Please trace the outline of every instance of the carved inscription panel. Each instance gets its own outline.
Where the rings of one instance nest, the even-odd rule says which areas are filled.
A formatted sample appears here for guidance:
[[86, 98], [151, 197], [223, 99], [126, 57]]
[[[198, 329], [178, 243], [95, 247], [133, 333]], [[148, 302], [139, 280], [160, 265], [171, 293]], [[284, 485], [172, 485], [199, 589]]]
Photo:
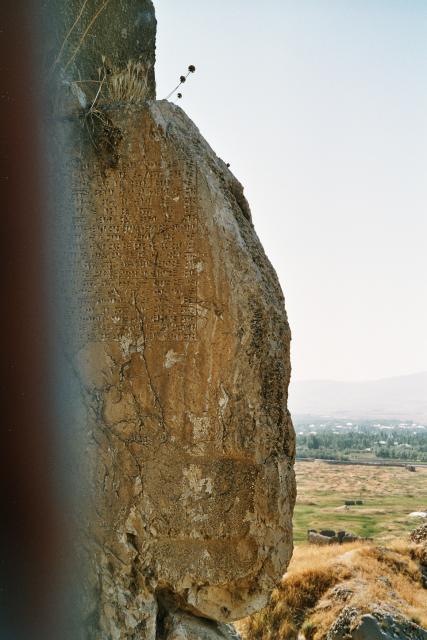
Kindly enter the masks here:
[[155, 339], [167, 341], [194, 341], [197, 335], [197, 258], [196, 254], [197, 220], [196, 202], [197, 188], [197, 170], [194, 163], [180, 159], [165, 161], [169, 154], [162, 154], [157, 132], [150, 129], [141, 140], [129, 145], [118, 166], [103, 173], [100, 166], [79, 163], [75, 172], [76, 245], [73, 252], [75, 257], [75, 290], [73, 295], [77, 316], [75, 320], [88, 341], [126, 336], [132, 341], [139, 336], [148, 341]]

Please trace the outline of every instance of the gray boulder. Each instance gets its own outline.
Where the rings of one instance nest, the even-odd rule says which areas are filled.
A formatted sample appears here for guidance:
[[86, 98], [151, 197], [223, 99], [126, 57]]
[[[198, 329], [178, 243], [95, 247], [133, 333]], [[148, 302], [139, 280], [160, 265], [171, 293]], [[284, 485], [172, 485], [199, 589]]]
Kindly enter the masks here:
[[326, 637], [326, 640], [427, 640], [427, 631], [423, 629], [398, 612], [391, 612], [380, 607], [376, 607], [369, 613], [362, 614], [359, 610], [353, 607], [346, 607], [331, 627]]

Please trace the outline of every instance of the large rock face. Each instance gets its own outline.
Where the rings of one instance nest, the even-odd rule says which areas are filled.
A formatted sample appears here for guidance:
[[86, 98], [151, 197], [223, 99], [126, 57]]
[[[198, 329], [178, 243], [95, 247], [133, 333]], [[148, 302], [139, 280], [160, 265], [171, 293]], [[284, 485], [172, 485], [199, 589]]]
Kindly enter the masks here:
[[280, 286], [255, 233], [240, 184], [215, 155], [183, 111], [165, 101], [138, 108], [109, 110], [109, 118], [121, 135], [114, 167], [82, 138], [73, 150], [77, 221], [79, 283], [74, 293], [81, 330], [75, 361], [82, 377], [96, 470], [92, 490], [96, 512], [91, 533], [96, 543], [93, 559], [101, 596], [100, 623], [106, 637], [130, 638], [139, 624], [148, 637], [153, 637], [157, 607], [164, 611], [177, 607], [222, 621], [237, 619], [263, 606], [273, 585], [286, 568], [292, 549], [291, 521], [295, 490], [293, 471], [294, 435], [286, 403], [290, 371], [289, 350], [290, 335]]
[[[79, 382], [92, 474], [90, 482], [88, 610], [87, 621], [89, 637], [106, 639], [232, 637], [232, 631], [224, 624], [263, 607], [273, 586], [285, 570], [292, 551], [291, 517], [295, 498], [293, 429], [287, 406], [290, 334], [280, 285], [256, 235], [241, 185], [206, 143], [194, 125], [179, 108], [167, 102], [150, 102], [155, 87], [149, 62], [154, 58], [154, 42], [139, 64], [134, 41], [117, 33], [120, 15], [127, 35], [134, 33], [135, 15], [151, 2], [84, 3], [84, 21], [73, 1], [66, 11], [64, 46], [59, 65], [62, 78], [72, 68], [69, 97], [60, 100], [59, 129], [68, 121], [72, 129], [65, 138], [67, 162], [65, 185], [70, 178], [75, 201], [63, 219], [70, 229], [66, 245], [74, 272], [68, 321], [76, 331], [70, 360]], [[117, 69], [111, 73], [103, 61], [95, 95], [88, 93], [89, 79], [103, 55]], [[155, 21], [153, 12], [146, 16], [146, 43], [150, 40]], [[141, 68], [149, 73], [144, 92], [138, 92]], [[89, 41], [84, 34], [91, 32], [98, 37]]]

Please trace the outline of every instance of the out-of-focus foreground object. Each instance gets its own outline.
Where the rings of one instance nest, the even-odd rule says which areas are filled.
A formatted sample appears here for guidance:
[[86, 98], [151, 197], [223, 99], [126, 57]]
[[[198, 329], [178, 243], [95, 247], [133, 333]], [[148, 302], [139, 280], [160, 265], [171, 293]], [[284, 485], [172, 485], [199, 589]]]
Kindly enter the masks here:
[[49, 383], [51, 376], [47, 273], [45, 266], [47, 211], [44, 189], [44, 158], [40, 136], [41, 117], [36, 48], [38, 35], [28, 2], [1, 2], [0, 15], [1, 70], [0, 77], [0, 159], [1, 243], [0, 252], [2, 284], [1, 323], [1, 485], [2, 501], [1, 540], [1, 611], [0, 632], [1, 638], [54, 638], [58, 629], [53, 614], [58, 585], [60, 560], [58, 550], [62, 546], [57, 484], [54, 478], [55, 450], [52, 415], [53, 406]]

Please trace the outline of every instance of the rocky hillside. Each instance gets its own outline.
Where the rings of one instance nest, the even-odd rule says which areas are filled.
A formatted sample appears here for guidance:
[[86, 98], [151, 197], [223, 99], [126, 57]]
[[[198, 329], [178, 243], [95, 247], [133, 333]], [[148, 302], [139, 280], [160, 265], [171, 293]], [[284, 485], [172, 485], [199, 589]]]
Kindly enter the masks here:
[[277, 589], [273, 591], [268, 608], [237, 624], [244, 640], [427, 640], [427, 525], [423, 525], [412, 534], [409, 540], [397, 540], [386, 547], [368, 543], [351, 543], [347, 545], [320, 547], [312, 545], [297, 548], [288, 570]]

